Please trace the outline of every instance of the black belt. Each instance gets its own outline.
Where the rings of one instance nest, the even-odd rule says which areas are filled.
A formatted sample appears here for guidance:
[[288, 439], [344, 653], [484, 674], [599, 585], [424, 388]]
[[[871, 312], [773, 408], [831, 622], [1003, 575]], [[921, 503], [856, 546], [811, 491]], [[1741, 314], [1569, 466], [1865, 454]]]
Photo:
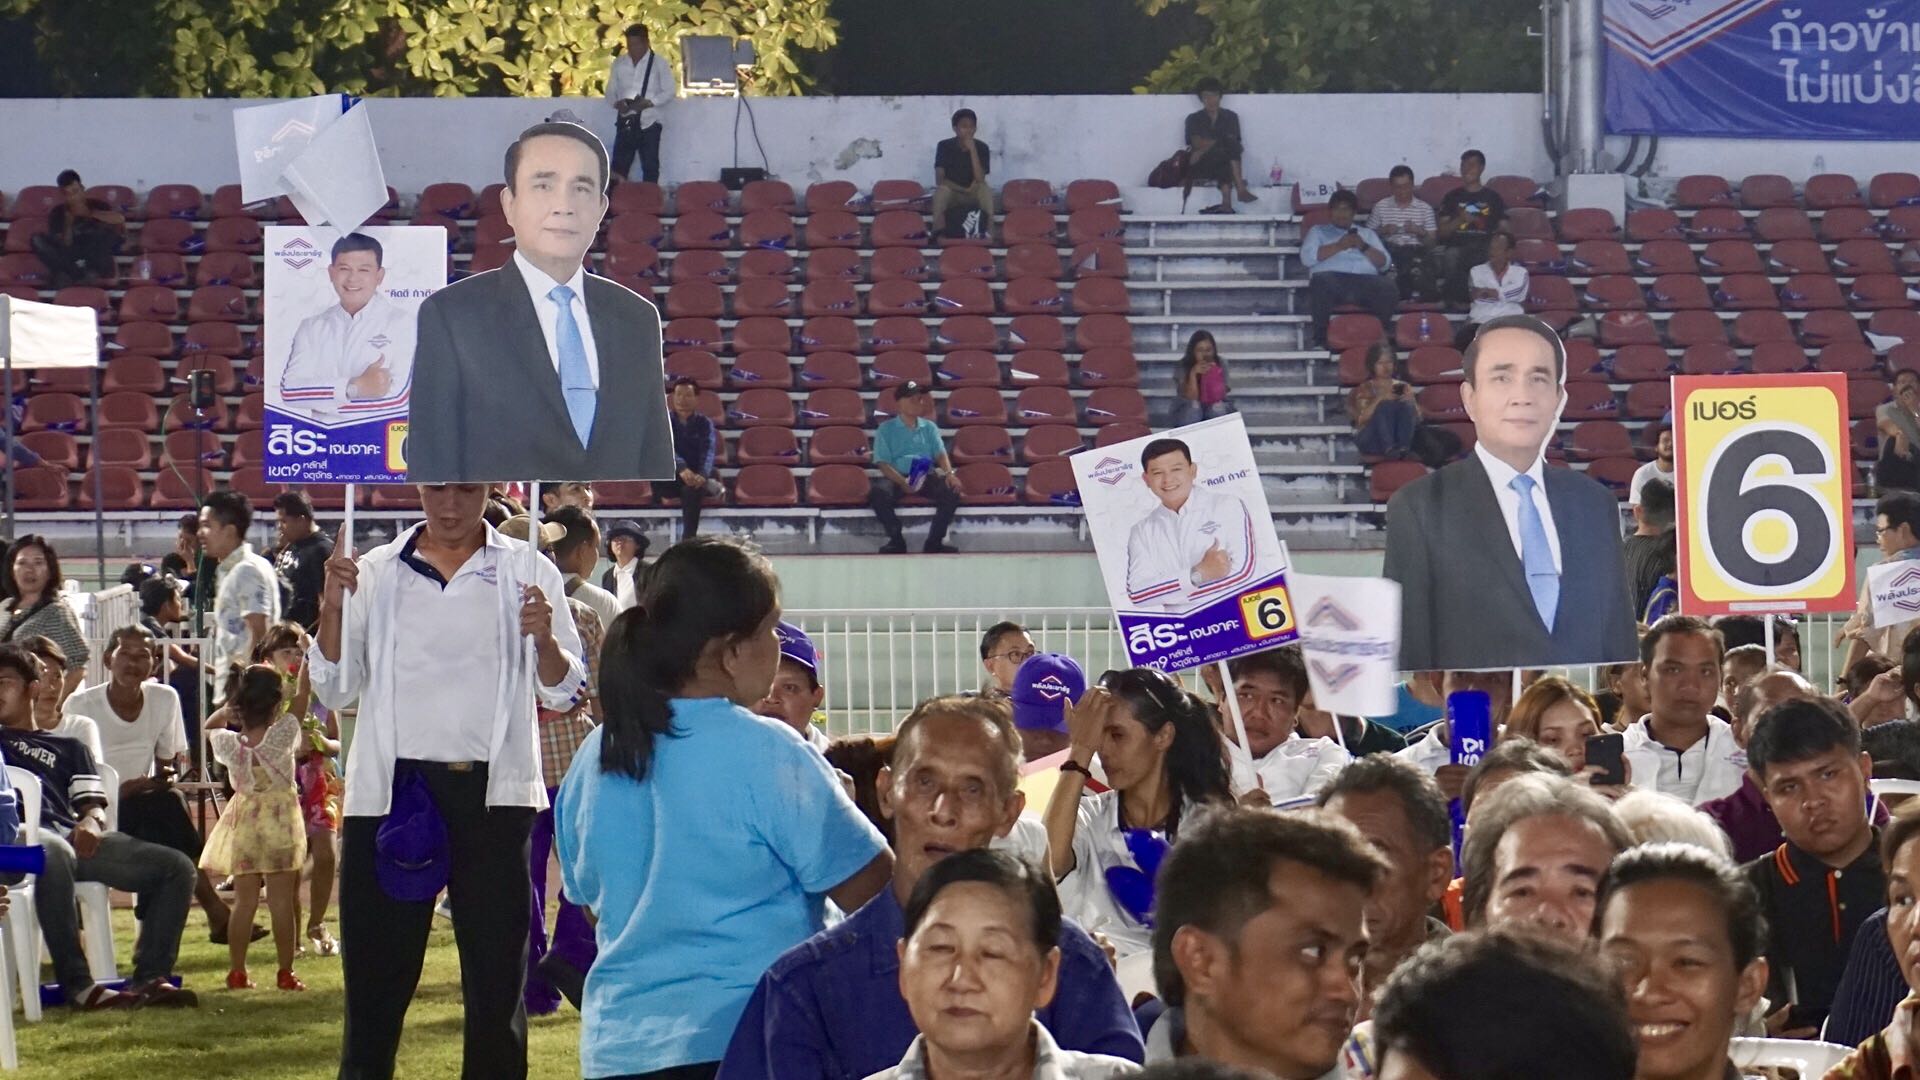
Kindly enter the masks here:
[[407, 766], [423, 771], [432, 771], [463, 774], [477, 772], [486, 772], [489, 763], [485, 761], [458, 761], [448, 762], [413, 759], [396, 759], [396, 771], [399, 766]]

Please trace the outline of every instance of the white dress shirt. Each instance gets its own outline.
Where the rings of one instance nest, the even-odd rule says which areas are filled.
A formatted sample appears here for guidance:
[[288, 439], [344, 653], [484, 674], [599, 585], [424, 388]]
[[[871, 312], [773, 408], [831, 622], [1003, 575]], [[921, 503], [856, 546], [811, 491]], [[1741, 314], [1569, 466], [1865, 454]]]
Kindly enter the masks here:
[[1445, 722], [1433, 724], [1424, 737], [1410, 743], [1403, 749], [1395, 752], [1394, 756], [1415, 766], [1430, 774], [1436, 773], [1438, 768], [1453, 763], [1448, 726]]
[[[357, 314], [349, 314], [338, 302], [302, 321], [294, 333], [290, 353], [278, 383], [279, 404], [325, 421], [360, 420], [407, 412], [416, 335], [416, 312], [398, 306], [378, 292]], [[384, 359], [387, 363], [390, 382], [387, 394], [377, 398], [350, 400], [347, 395], [347, 383]]]
[[[662, 121], [661, 108], [678, 97], [678, 87], [671, 62], [649, 51], [641, 54], [619, 56], [613, 60], [609, 74], [607, 100], [610, 105], [621, 100], [644, 98], [654, 103], [639, 112], [639, 126], [644, 129]], [[653, 60], [651, 74], [647, 71], [649, 58]]]
[[[1483, 444], [1476, 443], [1475, 452], [1487, 473], [1500, 508], [1516, 555], [1524, 563], [1519, 518], [1519, 493], [1511, 487], [1511, 482], [1519, 473], [1487, 450]], [[1556, 574], [1563, 571], [1560, 544], [1550, 503], [1544, 488], [1544, 465], [1537, 456], [1527, 473], [1534, 481], [1531, 498], [1539, 513], [1548, 543]]]
[[[1126, 582], [1129, 603], [1137, 608], [1182, 611], [1229, 594], [1252, 578], [1256, 568], [1256, 550], [1252, 518], [1245, 504], [1234, 495], [1210, 491], [1195, 485], [1178, 512], [1158, 504], [1131, 527], [1128, 539]], [[1227, 575], [1202, 585], [1194, 580], [1193, 569], [1216, 543], [1229, 556]]]
[[[530, 294], [551, 362], [556, 372], [561, 371], [557, 339], [558, 304], [548, 296], [551, 290], [562, 283], [553, 279], [516, 251], [513, 258]], [[572, 277], [564, 284], [572, 290], [573, 296], [570, 306], [583, 343], [590, 376], [596, 390], [600, 384], [600, 369], [595, 341], [585, 301], [584, 282], [584, 267], [577, 267]]]
[[1255, 779], [1275, 804], [1317, 793], [1353, 758], [1332, 739], [1323, 737], [1307, 738], [1295, 732], [1262, 757], [1252, 762], [1253, 773], [1248, 772], [1242, 758], [1237, 752], [1231, 756], [1232, 787], [1237, 793], [1251, 790], [1256, 786]]
[[491, 724], [474, 723], [474, 717], [491, 717], [499, 675], [481, 659], [499, 656], [503, 628], [495, 613], [500, 609], [500, 563], [504, 547], [483, 544], [445, 583], [402, 561], [394, 581], [400, 592], [393, 637], [394, 697], [399, 714], [407, 719], [398, 729], [397, 756], [405, 759], [446, 762], [485, 761], [491, 757]]
[[489, 650], [473, 648], [473, 626], [459, 626], [457, 633], [469, 643], [460, 672], [443, 672], [430, 700], [423, 702], [402, 697], [397, 661], [403, 596], [411, 596], [405, 576], [422, 577], [399, 557], [425, 526], [416, 525], [389, 543], [359, 556], [359, 585], [344, 613], [346, 648], [337, 662], [326, 659], [316, 637], [306, 656], [314, 693], [327, 708], [342, 709], [359, 702], [353, 753], [348, 755], [344, 813], [349, 816], [384, 816], [390, 807], [394, 763], [401, 755], [401, 728], [418, 723], [428, 710], [448, 714], [441, 704], [446, 687], [461, 678], [492, 689], [481, 713], [456, 718], [486, 734], [489, 806], [547, 807], [536, 727], [536, 705], [557, 712], [569, 712], [588, 691], [580, 641], [567, 604], [554, 602], [552, 633], [567, 662], [567, 674], [553, 686], [542, 684], [519, 629], [521, 587], [534, 584], [552, 602], [565, 594], [559, 568], [523, 543], [486, 528], [485, 546], [493, 551], [493, 572], [498, 580]]
[[633, 607], [637, 602], [635, 576], [641, 562], [637, 558], [622, 566], [616, 565], [614, 569], [614, 578], [616, 585], [615, 595], [621, 610]]

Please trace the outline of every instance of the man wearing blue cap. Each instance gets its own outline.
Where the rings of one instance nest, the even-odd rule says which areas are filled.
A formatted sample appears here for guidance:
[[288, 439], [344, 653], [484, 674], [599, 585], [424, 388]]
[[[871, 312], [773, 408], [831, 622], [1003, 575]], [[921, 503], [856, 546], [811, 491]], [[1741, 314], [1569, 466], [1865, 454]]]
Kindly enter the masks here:
[[1056, 653], [1039, 653], [1019, 665], [1010, 694], [1014, 722], [1022, 741], [1024, 757], [1030, 762], [1066, 749], [1069, 741], [1065, 713], [1067, 705], [1077, 701], [1086, 691], [1086, 679], [1081, 666], [1069, 656]]
[[903, 554], [908, 550], [896, 511], [899, 502], [918, 494], [932, 501], [937, 509], [923, 549], [924, 553], [954, 553], [958, 550], [945, 542], [946, 532], [962, 500], [961, 484], [932, 417], [933, 400], [926, 385], [908, 380], [895, 390], [898, 414], [880, 425], [874, 437], [873, 460], [879, 475], [871, 483], [869, 503], [889, 539], [879, 552], [883, 554]]
[[759, 715], [783, 721], [811, 745], [824, 752], [829, 743], [828, 736], [813, 719], [824, 701], [824, 689], [818, 681], [818, 664], [816, 651], [810, 639], [798, 626], [782, 621], [775, 626], [781, 655], [774, 679], [767, 695], [754, 708]]

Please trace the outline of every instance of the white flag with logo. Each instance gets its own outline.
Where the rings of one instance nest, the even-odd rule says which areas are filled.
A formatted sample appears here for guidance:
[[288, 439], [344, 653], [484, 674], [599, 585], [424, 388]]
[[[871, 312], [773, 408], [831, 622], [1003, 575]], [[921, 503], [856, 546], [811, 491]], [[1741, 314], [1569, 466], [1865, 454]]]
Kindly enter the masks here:
[[298, 158], [321, 130], [337, 121], [348, 106], [347, 95], [329, 94], [271, 104], [235, 109], [232, 113], [243, 199], [253, 204], [293, 193], [282, 175], [289, 164]]
[[1882, 628], [1920, 619], [1920, 560], [1881, 561], [1867, 571], [1874, 627]]
[[365, 103], [358, 104], [316, 134], [310, 144], [286, 166], [283, 175], [293, 202], [310, 225], [326, 224], [344, 234], [353, 232], [379, 211], [389, 198]]
[[1401, 620], [1401, 588], [1398, 582], [1378, 577], [1347, 577], [1295, 574], [1288, 581], [1299, 623], [1301, 647], [1316, 707], [1334, 714], [1365, 717], [1392, 715], [1396, 710], [1396, 678]]
[[90, 307], [42, 303], [0, 294], [0, 353], [14, 368], [87, 368], [99, 364], [99, 340], [96, 311]]

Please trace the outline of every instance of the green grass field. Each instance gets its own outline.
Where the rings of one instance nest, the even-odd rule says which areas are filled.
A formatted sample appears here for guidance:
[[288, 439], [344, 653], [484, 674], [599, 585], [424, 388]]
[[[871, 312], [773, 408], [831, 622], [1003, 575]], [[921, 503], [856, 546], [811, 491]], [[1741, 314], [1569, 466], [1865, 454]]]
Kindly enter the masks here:
[[[339, 958], [304, 957], [295, 967], [310, 989], [301, 995], [273, 989], [274, 962], [270, 939], [254, 944], [249, 967], [259, 990], [236, 992], [224, 989], [228, 950], [207, 941], [204, 921], [196, 912], [189, 922], [178, 965], [186, 985], [199, 993], [198, 1010], [160, 1010], [82, 1015], [63, 1008], [46, 1010], [42, 1023], [28, 1024], [15, 1012], [22, 1080], [67, 1080], [164, 1076], [196, 1080], [317, 1080], [336, 1076], [343, 1009]], [[400, 1077], [455, 1078], [460, 1073], [462, 1024], [458, 961], [450, 924], [436, 919], [419, 988], [407, 1020], [396, 1071]], [[571, 1080], [578, 1077], [579, 1015], [564, 1004], [559, 1014], [529, 1021], [530, 1076], [542, 1080]], [[123, 972], [129, 960], [134, 933], [131, 911], [115, 911], [115, 942]]]

